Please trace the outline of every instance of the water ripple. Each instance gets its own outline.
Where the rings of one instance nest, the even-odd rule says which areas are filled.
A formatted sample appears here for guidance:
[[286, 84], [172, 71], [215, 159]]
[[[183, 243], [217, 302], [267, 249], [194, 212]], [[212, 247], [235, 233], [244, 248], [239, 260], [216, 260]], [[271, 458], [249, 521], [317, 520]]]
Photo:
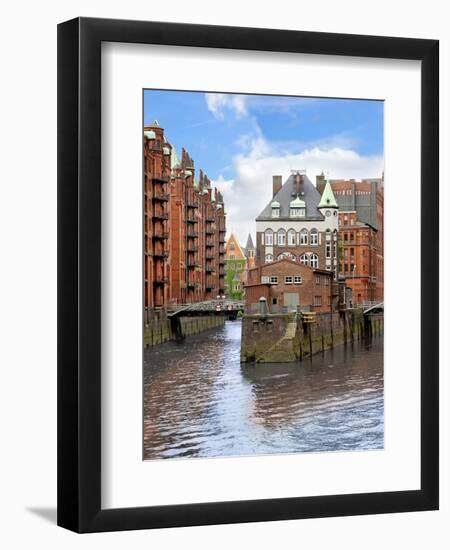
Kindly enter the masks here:
[[191, 337], [183, 344], [172, 342], [146, 350], [144, 354], [144, 459], [231, 456], [276, 453], [373, 449], [384, 448], [383, 354], [382, 338], [375, 338], [370, 345], [358, 344], [341, 346], [298, 364], [241, 365], [239, 361], [240, 353], [240, 322], [227, 322], [225, 326]]

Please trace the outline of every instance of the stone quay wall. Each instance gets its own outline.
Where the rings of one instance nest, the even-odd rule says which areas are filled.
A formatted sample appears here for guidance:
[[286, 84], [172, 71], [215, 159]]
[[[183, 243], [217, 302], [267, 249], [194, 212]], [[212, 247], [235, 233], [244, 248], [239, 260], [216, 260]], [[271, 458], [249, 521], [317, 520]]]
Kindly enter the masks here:
[[300, 314], [292, 313], [259, 315], [244, 315], [242, 323], [241, 362], [293, 362], [300, 361], [317, 353], [333, 347], [339, 344], [352, 342], [383, 333], [383, 314], [369, 315], [364, 316], [361, 309], [353, 309], [338, 312], [316, 313], [314, 324], [305, 322]]
[[148, 320], [144, 327], [144, 347], [149, 347], [169, 341], [187, 337], [191, 335], [199, 333], [212, 328], [223, 326], [225, 322], [225, 317], [213, 315], [209, 315], [194, 317], [180, 317], [177, 321], [179, 324], [175, 327], [173, 322], [165, 316], [162, 315]]

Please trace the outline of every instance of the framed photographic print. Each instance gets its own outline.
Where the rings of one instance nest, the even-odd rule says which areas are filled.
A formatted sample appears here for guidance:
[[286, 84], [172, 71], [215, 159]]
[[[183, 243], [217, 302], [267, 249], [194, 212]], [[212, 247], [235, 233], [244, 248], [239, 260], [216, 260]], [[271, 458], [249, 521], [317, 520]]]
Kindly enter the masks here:
[[427, 510], [438, 509], [438, 41], [430, 40], [150, 22], [78, 18], [58, 26], [58, 525], [79, 532], [87, 532]]

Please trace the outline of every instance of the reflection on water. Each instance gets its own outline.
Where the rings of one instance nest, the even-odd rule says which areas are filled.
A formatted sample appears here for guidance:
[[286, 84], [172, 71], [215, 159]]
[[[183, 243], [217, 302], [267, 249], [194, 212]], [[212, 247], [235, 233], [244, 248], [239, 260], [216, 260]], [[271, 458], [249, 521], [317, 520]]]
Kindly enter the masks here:
[[170, 342], [144, 351], [144, 459], [179, 457], [210, 457], [314, 451], [378, 449], [383, 448], [384, 419], [383, 409], [383, 341], [379, 336], [367, 344], [342, 345], [301, 363], [240, 365], [240, 322], [227, 322], [223, 327], [192, 336], [182, 343]]

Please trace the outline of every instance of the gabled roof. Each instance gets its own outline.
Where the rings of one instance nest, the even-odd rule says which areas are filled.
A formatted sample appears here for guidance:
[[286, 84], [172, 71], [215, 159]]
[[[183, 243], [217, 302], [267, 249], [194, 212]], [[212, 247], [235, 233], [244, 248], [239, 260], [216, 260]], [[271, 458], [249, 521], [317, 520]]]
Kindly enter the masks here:
[[[227, 241], [225, 246], [226, 254], [226, 259], [229, 259], [229, 255], [235, 255], [234, 260], [245, 260], [246, 258], [244, 253], [234, 233], [231, 234]], [[231, 250], [230, 245], [233, 244], [235, 248]]]
[[256, 219], [258, 221], [272, 219], [272, 203], [275, 201], [280, 204], [280, 216], [276, 220], [290, 219], [289, 214], [290, 203], [298, 198], [301, 201], [305, 203], [306, 210], [305, 217], [299, 218], [295, 218], [296, 221], [303, 220], [324, 220], [323, 216], [317, 207], [321, 199], [320, 193], [306, 175], [302, 175], [302, 181], [300, 189], [300, 195], [298, 196], [295, 191], [294, 175], [290, 175], [278, 192], [267, 204]]
[[323, 208], [328, 207], [338, 208], [338, 205], [335, 197], [329, 180], [327, 180], [325, 187], [323, 191], [321, 199], [319, 204], [319, 208]]

